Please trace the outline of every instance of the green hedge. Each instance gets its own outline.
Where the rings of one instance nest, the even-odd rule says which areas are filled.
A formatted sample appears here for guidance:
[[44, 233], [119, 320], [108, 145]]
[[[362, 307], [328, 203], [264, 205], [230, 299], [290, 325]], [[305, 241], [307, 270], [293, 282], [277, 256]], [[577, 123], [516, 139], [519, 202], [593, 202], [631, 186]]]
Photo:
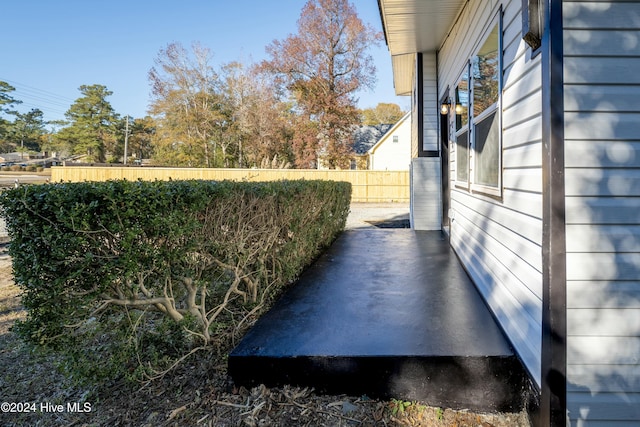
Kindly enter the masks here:
[[[324, 181], [236, 182], [188, 181], [150, 182], [110, 181], [102, 183], [63, 183], [21, 187], [5, 191], [0, 196], [0, 210], [6, 220], [16, 284], [23, 290], [23, 303], [28, 313], [26, 320], [17, 325], [16, 330], [28, 341], [67, 353], [71, 374], [94, 379], [130, 372], [136, 366], [165, 366], [190, 349], [227, 341], [263, 311], [270, 301], [328, 246], [344, 228], [349, 209], [351, 184]], [[95, 366], [101, 352], [111, 352], [111, 367], [103, 359]]]

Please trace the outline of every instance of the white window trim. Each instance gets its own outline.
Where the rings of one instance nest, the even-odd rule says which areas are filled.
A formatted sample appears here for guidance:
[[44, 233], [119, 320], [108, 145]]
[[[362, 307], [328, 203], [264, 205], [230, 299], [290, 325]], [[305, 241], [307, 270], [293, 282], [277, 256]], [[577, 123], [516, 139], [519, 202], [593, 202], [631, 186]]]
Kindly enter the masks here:
[[[470, 144], [470, 158], [469, 162], [470, 168], [470, 188], [472, 192], [486, 194], [497, 197], [502, 197], [503, 191], [503, 169], [502, 158], [503, 146], [502, 115], [503, 65], [503, 39], [502, 16], [502, 6], [498, 11], [488, 25], [480, 42], [474, 50], [473, 57], [484, 44], [495, 26], [498, 25], [498, 50], [499, 54], [498, 93], [498, 98], [497, 102], [493, 104], [482, 112], [479, 116], [475, 117], [470, 113], [469, 124], [472, 136]], [[496, 187], [475, 183], [476, 157], [475, 124], [494, 112], [496, 112], [498, 119], [499, 134], [498, 165], [498, 182]], [[469, 110], [473, 112], [473, 96], [470, 94], [470, 106]], [[473, 76], [470, 76], [470, 82], [469, 87], [473, 91]]]
[[[457, 140], [459, 132], [455, 127], [455, 112], [451, 114], [452, 118], [450, 122], [453, 138], [452, 144], [454, 148], [450, 161], [455, 163], [453, 178], [454, 184], [457, 188], [464, 189], [471, 192], [497, 197], [502, 197], [503, 193], [503, 143], [502, 120], [503, 78], [503, 32], [502, 7], [500, 7], [485, 29], [482, 37], [474, 49], [473, 53], [465, 63], [465, 69], [461, 72], [452, 89], [451, 99], [455, 102], [455, 91], [467, 70], [468, 75], [469, 97], [467, 130], [469, 139], [468, 146], [468, 180], [464, 181], [458, 179]], [[499, 35], [498, 40], [499, 57], [498, 100], [476, 117], [473, 117], [473, 78], [470, 67], [471, 60], [484, 44], [497, 23]], [[475, 164], [476, 160], [475, 123], [481, 121], [495, 111], [498, 116], [499, 136], [498, 165], [498, 187], [489, 186], [475, 183]]]
[[458, 180], [458, 170], [459, 164], [457, 159], [458, 157], [458, 144], [457, 142], [459, 134], [462, 133], [463, 129], [456, 129], [456, 116], [455, 107], [457, 99], [456, 94], [457, 89], [466, 72], [467, 77], [468, 93], [471, 82], [470, 75], [470, 63], [467, 59], [463, 70], [459, 75], [452, 89], [453, 93], [451, 97], [453, 107], [451, 116], [452, 118], [451, 123], [452, 135], [454, 136], [453, 143], [454, 150], [450, 160], [455, 162], [454, 174], [453, 176], [455, 186], [469, 191], [470, 187], [471, 169], [471, 164], [469, 159], [471, 152], [471, 147], [469, 142], [471, 138], [470, 114], [471, 104], [469, 99], [467, 107], [467, 121], [466, 125], [467, 137], [467, 180]]

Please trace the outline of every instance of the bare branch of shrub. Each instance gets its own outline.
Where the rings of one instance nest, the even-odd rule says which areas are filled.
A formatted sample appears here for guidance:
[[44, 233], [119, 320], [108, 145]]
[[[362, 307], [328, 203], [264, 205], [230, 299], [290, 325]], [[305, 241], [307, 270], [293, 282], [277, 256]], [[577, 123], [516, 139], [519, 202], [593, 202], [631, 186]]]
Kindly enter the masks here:
[[[195, 348], [214, 344], [219, 348], [226, 345], [266, 308], [275, 295], [288, 285], [340, 232], [346, 219], [350, 194], [348, 185], [317, 181], [276, 183], [180, 181], [154, 183], [112, 181], [104, 183], [54, 184], [32, 188], [25, 186], [2, 193], [0, 203], [12, 239], [11, 248], [17, 285], [23, 287], [28, 317], [18, 328], [22, 335], [35, 343], [54, 345], [77, 360], [91, 360], [92, 352], [83, 351], [83, 341], [91, 341], [97, 356], [104, 346], [101, 336], [129, 336], [125, 341], [135, 343], [135, 357], [152, 379], [173, 365], [163, 352], [168, 351], [175, 362]], [[123, 361], [130, 357], [127, 342], [114, 349], [122, 354]], [[132, 313], [137, 313], [135, 329], [125, 321]]]

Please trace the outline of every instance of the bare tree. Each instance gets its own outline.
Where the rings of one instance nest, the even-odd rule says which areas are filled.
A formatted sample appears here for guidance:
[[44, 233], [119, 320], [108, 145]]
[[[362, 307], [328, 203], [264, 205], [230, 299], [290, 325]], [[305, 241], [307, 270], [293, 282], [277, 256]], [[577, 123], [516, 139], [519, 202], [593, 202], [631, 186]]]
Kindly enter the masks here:
[[149, 77], [152, 87], [152, 99], [149, 112], [156, 118], [157, 127], [154, 140], [156, 156], [159, 161], [183, 165], [212, 167], [218, 145], [222, 147], [223, 152], [226, 148], [225, 140], [219, 138], [226, 123], [224, 112], [220, 109], [219, 76], [211, 64], [212, 56], [210, 50], [197, 43], [192, 44], [192, 52], [187, 51], [180, 43], [172, 43], [160, 51], [156, 60], [156, 66], [150, 70]]
[[279, 100], [275, 83], [269, 74], [260, 72], [256, 67], [245, 67], [240, 63], [234, 62], [224, 66], [225, 97], [232, 111], [235, 124], [236, 133], [235, 137], [238, 142], [238, 166], [259, 166], [265, 164], [265, 159], [270, 161], [275, 157], [286, 163], [292, 161], [291, 143], [292, 127], [290, 105]]

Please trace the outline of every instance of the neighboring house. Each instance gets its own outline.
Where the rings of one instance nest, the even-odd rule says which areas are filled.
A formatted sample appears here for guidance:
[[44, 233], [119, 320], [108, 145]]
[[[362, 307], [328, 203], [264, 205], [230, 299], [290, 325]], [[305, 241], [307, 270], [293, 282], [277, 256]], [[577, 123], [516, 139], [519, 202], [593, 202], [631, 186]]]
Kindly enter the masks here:
[[6, 153], [0, 154], [0, 163], [6, 164], [11, 163], [19, 163], [30, 158], [28, 153], [12, 152], [14, 153]]
[[356, 154], [353, 160], [351, 169], [356, 169], [360, 170], [369, 169], [369, 152], [393, 126], [392, 124], [379, 124], [375, 125], [359, 125], [354, 127], [353, 134], [353, 152]]
[[411, 162], [411, 113], [409, 112], [404, 116], [383, 135], [372, 147], [367, 150], [368, 164], [367, 170], [408, 170]]
[[[411, 160], [411, 133], [410, 122], [411, 114], [407, 113], [395, 124], [358, 125], [353, 127], [352, 140], [353, 155], [351, 162], [351, 169], [364, 170], [408, 170]], [[320, 159], [318, 169], [328, 169]]]
[[408, 170], [411, 162], [411, 113], [407, 113], [395, 124], [362, 125], [356, 127], [353, 133], [353, 149], [355, 154], [354, 169], [382, 170]]
[[455, 252], [489, 305], [529, 373], [537, 403], [528, 408], [535, 426], [565, 426], [567, 413], [572, 426], [640, 426], [640, 127], [640, 1], [494, 0], [379, 0], [379, 7], [392, 60], [396, 94], [412, 96], [411, 221], [416, 229], [444, 229]]

